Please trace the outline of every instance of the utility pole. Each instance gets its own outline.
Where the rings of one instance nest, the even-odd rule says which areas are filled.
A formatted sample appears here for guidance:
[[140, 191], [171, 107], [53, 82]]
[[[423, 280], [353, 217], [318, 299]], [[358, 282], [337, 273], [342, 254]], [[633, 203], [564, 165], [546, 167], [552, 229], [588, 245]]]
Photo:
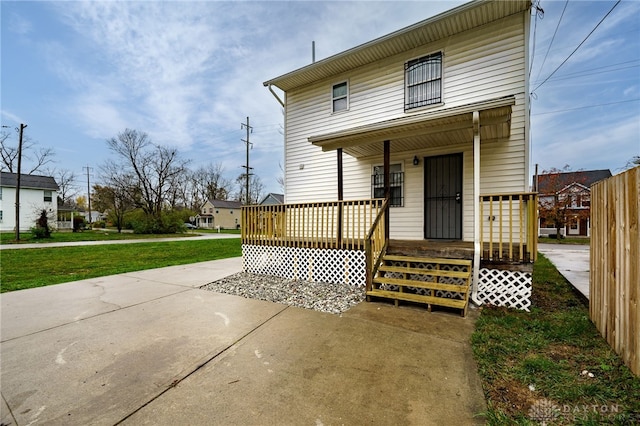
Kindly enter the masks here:
[[18, 130], [19, 132], [18, 155], [17, 171], [16, 188], [15, 215], [15, 221], [16, 225], [15, 232], [15, 240], [20, 242], [20, 199], [21, 177], [21, 161], [22, 153], [23, 133], [27, 125], [21, 123]]
[[250, 170], [252, 169], [249, 165], [249, 151], [250, 147], [252, 148], [253, 143], [250, 143], [250, 133], [252, 133], [252, 128], [249, 124], [249, 117], [247, 117], [246, 124], [241, 122], [241, 129], [246, 128], [246, 139], [241, 139], [246, 145], [246, 166], [240, 166], [246, 169], [245, 178], [245, 182], [246, 186], [245, 190], [246, 192], [245, 196], [245, 200], [246, 205], [250, 205], [250, 195], [249, 191], [250, 185], [250, 174], [251, 176]]
[[87, 175], [87, 186], [88, 198], [87, 196], [88, 204], [89, 220], [89, 224], [93, 223], [92, 222], [91, 211], [90, 190], [90, 171], [93, 169], [88, 166], [83, 166], [83, 170], [86, 169]]

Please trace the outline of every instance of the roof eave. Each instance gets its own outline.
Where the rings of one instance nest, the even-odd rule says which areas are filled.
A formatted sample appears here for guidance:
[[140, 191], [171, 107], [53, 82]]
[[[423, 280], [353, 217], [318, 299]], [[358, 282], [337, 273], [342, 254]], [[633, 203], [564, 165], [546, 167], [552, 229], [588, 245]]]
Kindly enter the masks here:
[[[373, 49], [377, 46], [394, 39], [398, 40], [426, 26], [435, 24], [441, 21], [483, 5], [493, 3], [493, 0], [474, 0], [394, 32], [357, 46], [329, 57], [264, 82], [263, 83], [264, 87], [275, 86], [284, 91], [290, 90], [303, 84], [291, 84], [293, 79], [302, 79], [307, 83], [311, 81], [316, 81], [331, 75], [329, 68], [346, 59]], [[350, 64], [344, 64], [345, 71], [371, 62], [362, 62], [356, 61], [356, 65]], [[524, 0], [520, 0], [521, 6], [518, 10], [523, 11], [528, 9], [530, 1]], [[505, 16], [491, 16], [484, 23], [499, 19]], [[399, 53], [407, 49], [398, 49], [398, 51], [390, 52], [394, 54]], [[446, 37], [444, 34], [438, 38]], [[512, 4], [518, 3], [515, 0]], [[306, 73], [307, 78], [303, 78]]]

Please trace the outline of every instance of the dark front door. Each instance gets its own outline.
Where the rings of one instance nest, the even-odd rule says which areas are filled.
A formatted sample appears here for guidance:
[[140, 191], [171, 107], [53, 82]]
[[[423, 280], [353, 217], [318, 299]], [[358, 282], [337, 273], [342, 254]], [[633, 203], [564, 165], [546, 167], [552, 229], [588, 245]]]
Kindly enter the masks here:
[[425, 198], [424, 219], [425, 239], [462, 239], [462, 153], [424, 158], [425, 169], [424, 178]]

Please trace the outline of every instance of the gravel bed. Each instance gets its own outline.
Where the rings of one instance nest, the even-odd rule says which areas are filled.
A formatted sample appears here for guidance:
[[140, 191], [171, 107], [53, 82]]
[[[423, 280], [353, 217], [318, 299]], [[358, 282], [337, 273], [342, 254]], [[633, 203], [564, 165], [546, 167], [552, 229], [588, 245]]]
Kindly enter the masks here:
[[334, 314], [339, 314], [361, 302], [365, 299], [365, 289], [349, 285], [302, 281], [263, 275], [258, 275], [241, 272], [205, 285], [201, 289], [240, 296], [248, 298], [269, 301]]

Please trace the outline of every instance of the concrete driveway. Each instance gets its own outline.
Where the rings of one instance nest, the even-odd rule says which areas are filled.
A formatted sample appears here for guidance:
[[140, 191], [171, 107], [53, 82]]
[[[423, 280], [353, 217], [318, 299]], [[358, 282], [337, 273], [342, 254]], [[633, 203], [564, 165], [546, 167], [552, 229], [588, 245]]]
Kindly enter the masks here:
[[125, 274], [1, 294], [1, 419], [3, 424], [110, 424], [145, 424], [162, 425], [191, 424], [422, 424], [484, 424], [483, 418], [476, 416], [486, 408], [469, 341], [478, 311], [471, 310], [466, 320], [454, 314], [365, 302], [340, 316], [201, 290], [196, 287], [241, 270], [241, 260], [237, 258]]
[[560, 244], [538, 244], [538, 251], [544, 254], [549, 260], [568, 281], [587, 299], [589, 299], [590, 281], [590, 245]]

